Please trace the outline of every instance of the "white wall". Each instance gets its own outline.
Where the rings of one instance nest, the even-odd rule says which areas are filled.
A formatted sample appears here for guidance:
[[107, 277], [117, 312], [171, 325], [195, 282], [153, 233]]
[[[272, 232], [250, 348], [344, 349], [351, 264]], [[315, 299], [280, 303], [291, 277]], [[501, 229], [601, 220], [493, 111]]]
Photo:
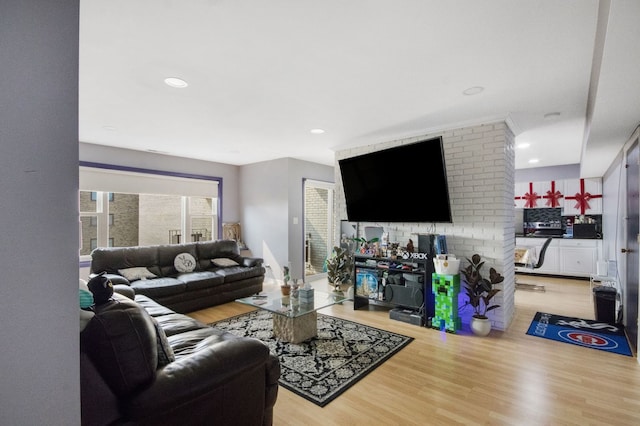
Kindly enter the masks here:
[[[282, 278], [282, 267], [291, 264], [291, 273], [293, 278], [302, 278], [304, 270], [303, 203], [303, 182], [304, 178], [329, 182], [333, 182], [334, 174], [334, 167], [293, 159], [287, 158], [241, 166], [240, 191], [242, 210], [242, 232], [246, 243], [254, 256], [263, 258], [271, 267], [269, 274], [276, 278]], [[298, 224], [293, 224], [296, 217]]]
[[0, 99], [0, 228], [3, 234], [0, 249], [0, 268], [3, 272], [0, 288], [0, 425], [80, 425], [78, 265], [78, 88], [79, 2], [75, 0], [7, 0], [0, 3]]
[[576, 179], [580, 178], [580, 164], [570, 164], [572, 165], [567, 165], [543, 167], [538, 167], [515, 170], [515, 182], [531, 182], [555, 180], [570, 179]]
[[[339, 159], [345, 158], [402, 144], [414, 142], [442, 135], [443, 140], [453, 219], [452, 224], [439, 224], [433, 229], [429, 223], [379, 223], [389, 234], [390, 241], [399, 243], [404, 246], [413, 235], [419, 233], [434, 233], [446, 235], [448, 251], [461, 258], [470, 257], [475, 253], [480, 254], [487, 262], [484, 273], [488, 275], [488, 267], [492, 266], [506, 277], [502, 290], [494, 300], [502, 307], [489, 313], [493, 326], [500, 330], [506, 329], [512, 320], [514, 312], [514, 217], [513, 203], [515, 166], [514, 145], [514, 135], [504, 121], [451, 130], [364, 147], [345, 150], [336, 153], [336, 204], [336, 225], [339, 230], [339, 221], [347, 219], [344, 196], [338, 164]], [[420, 196], [428, 199], [428, 183], [424, 183]], [[420, 159], [411, 159], [418, 168]], [[415, 202], [416, 208], [423, 203]], [[400, 169], [408, 165], [398, 165]]]
[[626, 244], [625, 225], [623, 217], [626, 211], [626, 196], [621, 196], [626, 190], [626, 176], [624, 172], [622, 151], [616, 158], [603, 177], [603, 200], [607, 200], [603, 204], [603, 212], [602, 216], [603, 230], [603, 247], [601, 260], [619, 260], [620, 249]]

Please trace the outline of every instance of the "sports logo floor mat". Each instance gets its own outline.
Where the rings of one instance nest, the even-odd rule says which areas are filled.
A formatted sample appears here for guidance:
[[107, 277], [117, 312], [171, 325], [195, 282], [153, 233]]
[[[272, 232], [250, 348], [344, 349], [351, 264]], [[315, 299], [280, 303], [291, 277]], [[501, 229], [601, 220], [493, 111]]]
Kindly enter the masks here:
[[572, 344], [628, 356], [633, 356], [630, 346], [622, 325], [616, 325], [590, 320], [568, 317], [541, 312], [537, 312], [526, 334]]

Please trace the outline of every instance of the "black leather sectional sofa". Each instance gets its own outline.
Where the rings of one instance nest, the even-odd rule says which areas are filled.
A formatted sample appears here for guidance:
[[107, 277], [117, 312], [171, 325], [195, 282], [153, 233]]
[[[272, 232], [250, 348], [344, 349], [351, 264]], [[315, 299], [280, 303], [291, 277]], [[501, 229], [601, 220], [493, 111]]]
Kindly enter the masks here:
[[230, 240], [218, 240], [181, 244], [104, 248], [93, 249], [90, 274], [105, 272], [114, 285], [121, 284], [129, 285], [137, 295], [145, 295], [172, 310], [183, 313], [190, 312], [242, 298], [262, 291], [265, 272], [262, 258], [241, 257], [236, 241]]
[[[235, 335], [203, 324], [185, 315], [177, 313], [143, 295], [135, 295], [135, 301], [115, 293], [112, 299], [94, 308], [95, 314], [80, 334], [80, 361], [82, 425], [92, 426], [137, 425], [240, 425], [245, 426], [271, 425], [273, 421], [273, 408], [277, 398], [280, 369], [278, 358], [269, 352], [269, 348], [259, 340]], [[129, 297], [134, 297], [132, 289], [126, 288]]]

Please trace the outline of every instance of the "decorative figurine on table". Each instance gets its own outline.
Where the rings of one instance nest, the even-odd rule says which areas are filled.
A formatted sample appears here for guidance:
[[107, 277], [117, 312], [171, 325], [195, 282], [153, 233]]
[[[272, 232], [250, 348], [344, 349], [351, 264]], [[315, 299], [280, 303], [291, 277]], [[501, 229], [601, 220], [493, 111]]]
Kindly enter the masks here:
[[291, 295], [293, 298], [297, 298], [298, 297], [298, 293], [300, 286], [297, 280], [292, 280], [291, 287]]
[[409, 253], [414, 253], [415, 247], [414, 249], [414, 245], [412, 239], [409, 239], [409, 241], [406, 247], [406, 251]]

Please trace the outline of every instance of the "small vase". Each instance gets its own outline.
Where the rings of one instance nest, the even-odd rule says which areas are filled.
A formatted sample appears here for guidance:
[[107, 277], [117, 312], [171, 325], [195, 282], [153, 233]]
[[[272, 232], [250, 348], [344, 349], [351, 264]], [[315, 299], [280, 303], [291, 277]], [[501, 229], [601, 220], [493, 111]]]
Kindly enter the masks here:
[[283, 296], [287, 296], [290, 295], [291, 287], [292, 286], [286, 285], [282, 285], [281, 287], [281, 291]]
[[478, 336], [486, 336], [490, 333], [491, 329], [491, 321], [487, 318], [480, 318], [472, 316], [470, 324], [470, 327], [473, 333]]

